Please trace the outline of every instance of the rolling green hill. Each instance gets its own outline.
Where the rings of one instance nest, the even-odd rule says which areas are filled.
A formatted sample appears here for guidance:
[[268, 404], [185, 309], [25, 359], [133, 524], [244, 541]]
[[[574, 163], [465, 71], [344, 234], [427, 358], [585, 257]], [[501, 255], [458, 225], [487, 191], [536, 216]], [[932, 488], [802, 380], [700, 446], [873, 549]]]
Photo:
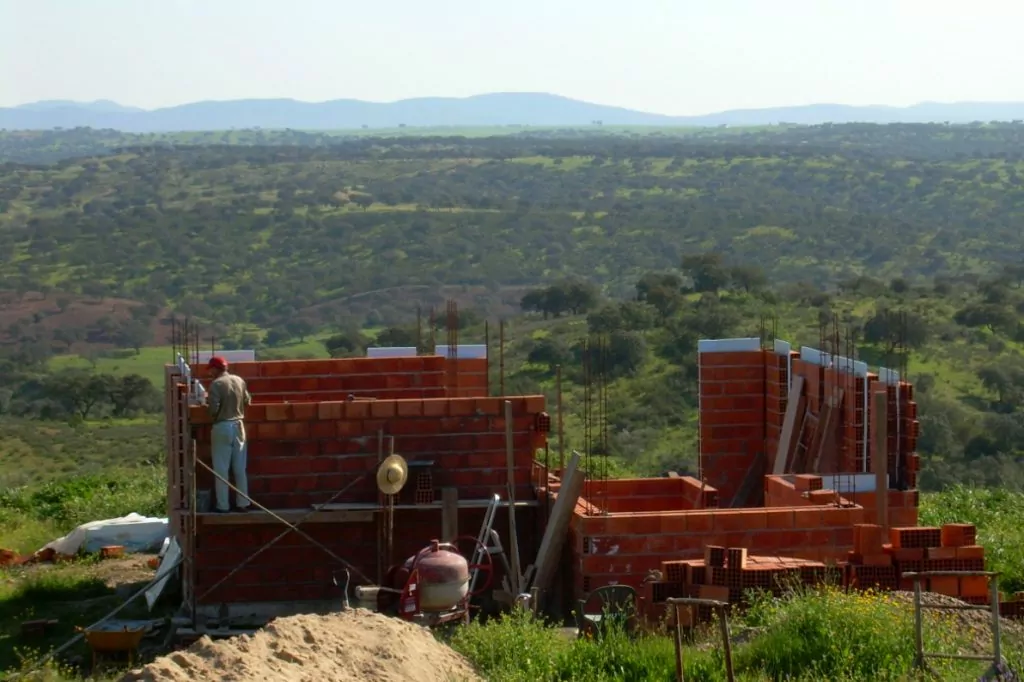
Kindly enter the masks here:
[[56, 291], [71, 295], [133, 299], [223, 321], [271, 325], [302, 315], [324, 324], [343, 314], [407, 316], [417, 296], [367, 295], [396, 287], [460, 285], [494, 297], [506, 287], [528, 286], [572, 274], [583, 275], [621, 294], [644, 271], [675, 267], [684, 255], [716, 250], [735, 263], [760, 265], [774, 282], [812, 281], [822, 287], [857, 274], [915, 278], [950, 272], [985, 272], [991, 263], [1005, 262], [1023, 245], [1024, 163], [1012, 150], [1022, 126], [982, 129], [939, 126], [851, 127], [833, 126], [713, 137], [617, 136], [545, 139], [509, 136], [482, 138], [368, 138], [324, 146], [279, 145], [139, 147], [96, 158], [66, 160], [52, 166], [7, 165], [0, 172], [0, 275], [16, 291]]

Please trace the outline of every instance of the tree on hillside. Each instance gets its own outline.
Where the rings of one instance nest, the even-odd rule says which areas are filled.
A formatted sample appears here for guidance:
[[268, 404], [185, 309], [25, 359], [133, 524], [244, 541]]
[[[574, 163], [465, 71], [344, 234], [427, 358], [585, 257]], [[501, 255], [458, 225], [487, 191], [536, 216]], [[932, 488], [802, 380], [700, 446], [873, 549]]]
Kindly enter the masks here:
[[720, 253], [706, 253], [697, 255], [687, 255], [682, 258], [681, 268], [685, 275], [692, 281], [694, 292], [715, 292], [729, 285], [730, 279], [730, 271], [724, 264], [724, 260]]
[[113, 415], [118, 417], [125, 416], [134, 411], [155, 411], [160, 408], [160, 394], [151, 382], [146, 378], [136, 374], [130, 374], [122, 377], [110, 377], [107, 387], [107, 395], [110, 402]]
[[1010, 409], [1014, 409], [1021, 404], [1022, 394], [1024, 394], [1024, 370], [1018, 367], [1008, 366], [1001, 364], [983, 366], [976, 374], [986, 389], [997, 394], [999, 403]]
[[390, 327], [383, 330], [377, 335], [373, 345], [381, 347], [417, 347], [417, 332], [415, 328], [403, 327]]
[[607, 350], [607, 369], [614, 376], [633, 374], [640, 368], [647, 355], [646, 344], [642, 335], [636, 332], [622, 331], [615, 331], [608, 335]]
[[350, 197], [352, 203], [354, 203], [364, 211], [366, 211], [369, 207], [375, 203], [375, 199], [372, 195], [359, 193], [360, 194], [355, 194]]
[[528, 312], [541, 312], [545, 318], [549, 316], [557, 316], [567, 313], [578, 314], [587, 312], [597, 304], [600, 298], [598, 288], [589, 282], [579, 279], [566, 279], [545, 288], [531, 290], [524, 295], [521, 300], [521, 308]]
[[74, 344], [83, 341], [86, 337], [87, 333], [85, 329], [75, 326], [63, 326], [53, 331], [53, 339], [58, 342], [66, 346], [66, 351], [70, 352]]
[[972, 303], [957, 311], [954, 316], [954, 321], [963, 326], [975, 328], [984, 327], [993, 333], [1013, 328], [1018, 320], [1011, 310], [1001, 305], [986, 303]]
[[636, 287], [638, 301], [647, 303], [654, 307], [664, 319], [676, 312], [684, 301], [681, 293], [682, 281], [680, 277], [674, 273], [647, 273], [638, 280]]
[[865, 322], [863, 330], [864, 340], [870, 343], [879, 344], [884, 348], [887, 355], [895, 351], [896, 347], [901, 344], [908, 348], [920, 348], [926, 343], [929, 337], [929, 328], [927, 322], [921, 317], [910, 311], [898, 311], [884, 308], [879, 310], [869, 319]]
[[685, 321], [698, 338], [713, 339], [729, 337], [739, 322], [739, 313], [734, 309], [722, 303], [716, 294], [704, 293], [696, 304], [683, 315]]
[[152, 338], [152, 331], [149, 323], [140, 319], [134, 319], [121, 324], [113, 336], [118, 346], [125, 348], [133, 348], [137, 356], [141, 352], [141, 348], [150, 342]]
[[67, 370], [47, 377], [44, 383], [44, 391], [49, 398], [64, 406], [68, 413], [75, 414], [83, 419], [87, 419], [94, 408], [108, 396], [109, 378], [80, 370]]
[[355, 330], [333, 334], [323, 342], [326, 349], [330, 356], [335, 358], [346, 357], [356, 357], [364, 355], [369, 341], [363, 334]]
[[294, 338], [298, 338], [300, 343], [304, 343], [307, 337], [316, 331], [316, 325], [307, 317], [296, 317], [287, 321], [283, 326], [286, 331]]
[[728, 269], [728, 279], [737, 287], [748, 293], [761, 289], [768, 284], [768, 278], [762, 269], [755, 265], [740, 265]]
[[546, 365], [549, 371], [553, 371], [554, 367], [558, 365], [566, 366], [573, 362], [573, 355], [571, 350], [566, 344], [559, 340], [549, 336], [538, 340], [534, 343], [527, 356], [528, 362]]

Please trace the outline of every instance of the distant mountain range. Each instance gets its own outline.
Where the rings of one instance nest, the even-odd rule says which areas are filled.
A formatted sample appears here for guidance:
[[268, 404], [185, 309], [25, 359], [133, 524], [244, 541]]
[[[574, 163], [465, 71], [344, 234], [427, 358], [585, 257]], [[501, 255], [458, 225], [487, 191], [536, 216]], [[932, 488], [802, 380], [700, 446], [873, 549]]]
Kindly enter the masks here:
[[599, 121], [606, 125], [695, 126], [846, 123], [851, 122], [881, 123], [1005, 121], [1024, 120], [1024, 103], [923, 103], [907, 107], [855, 106], [829, 104], [737, 110], [697, 116], [670, 116], [590, 103], [545, 93], [495, 93], [462, 98], [420, 98], [381, 103], [345, 99], [313, 104], [289, 99], [260, 99], [199, 102], [152, 110], [128, 107], [106, 100], [87, 103], [53, 100], [0, 109], [0, 129], [17, 130], [87, 127], [137, 133], [262, 128], [274, 129], [331, 130], [370, 128], [469, 126], [584, 126]]

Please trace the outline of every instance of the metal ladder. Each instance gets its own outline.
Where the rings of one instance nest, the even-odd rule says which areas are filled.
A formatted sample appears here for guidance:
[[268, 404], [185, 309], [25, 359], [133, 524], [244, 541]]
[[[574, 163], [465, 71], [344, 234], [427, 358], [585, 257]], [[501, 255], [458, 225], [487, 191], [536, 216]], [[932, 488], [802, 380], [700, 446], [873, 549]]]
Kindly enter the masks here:
[[[485, 517], [473, 552], [471, 565], [480, 565], [483, 561], [484, 554], [489, 553], [488, 549], [494, 521], [500, 504], [500, 495], [494, 494], [489, 504], [485, 513]], [[471, 576], [469, 587], [470, 593], [474, 592], [479, 572], [479, 569], [474, 569]]]
[[[902, 577], [914, 580], [915, 644], [916, 644], [915, 667], [922, 671], [934, 674], [927, 664], [927, 658], [954, 660], [990, 661], [992, 666], [979, 678], [979, 682], [985, 682], [998, 679], [1007, 682], [1020, 680], [1019, 676], [1011, 670], [1002, 655], [998, 581], [999, 573], [983, 571], [932, 571], [928, 572], [905, 573]], [[925, 651], [923, 637], [923, 612], [925, 608], [937, 610], [960, 610], [991, 611], [991, 626], [993, 637], [993, 649], [991, 653], [954, 654]], [[987, 577], [989, 582], [989, 605], [962, 604], [950, 605], [926, 604], [922, 603], [922, 593], [921, 580], [944, 577]]]

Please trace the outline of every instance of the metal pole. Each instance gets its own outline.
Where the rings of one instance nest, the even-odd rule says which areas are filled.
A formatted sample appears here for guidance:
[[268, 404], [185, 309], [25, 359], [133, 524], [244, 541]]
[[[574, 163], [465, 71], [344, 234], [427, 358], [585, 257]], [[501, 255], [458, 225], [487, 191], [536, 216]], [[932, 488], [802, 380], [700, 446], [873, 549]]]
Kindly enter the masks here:
[[490, 344], [489, 325], [489, 321], [485, 320], [485, 326], [484, 330], [485, 334], [485, 347], [486, 369], [485, 375], [486, 379], [485, 391], [487, 396], [490, 396], [490, 371], [491, 367], [490, 362]]
[[994, 665], [998, 666], [1002, 664], [1001, 643], [1001, 625], [999, 599], [998, 576], [994, 575], [990, 577], [990, 603], [992, 607], [992, 625], [994, 644]]
[[726, 609], [724, 606], [718, 606], [718, 612], [720, 629], [723, 640], [723, 648], [728, 682], [735, 682], [731, 650], [730, 635]]
[[504, 332], [505, 326], [504, 320], [500, 320], [499, 325], [499, 388], [501, 396], [505, 396], [505, 369], [504, 356], [505, 336]]
[[504, 404], [506, 439], [507, 489], [508, 493], [510, 545], [512, 570], [514, 575], [510, 577], [510, 584], [513, 594], [518, 596], [521, 585], [520, 559], [515, 508], [515, 467], [513, 429], [513, 410], [511, 401], [506, 400]]
[[915, 661], [915, 666], [923, 670], [925, 665], [924, 656], [923, 631], [922, 614], [922, 601], [921, 578], [915, 576], [914, 581], [915, 635], [915, 646], [916, 650]]
[[565, 467], [564, 449], [564, 420], [561, 364], [556, 366], [557, 423], [558, 433], [559, 468], [560, 476]]
[[682, 636], [681, 632], [679, 604], [673, 604], [674, 614], [674, 633], [676, 672], [676, 676], [677, 682], [685, 682], [682, 654]]

